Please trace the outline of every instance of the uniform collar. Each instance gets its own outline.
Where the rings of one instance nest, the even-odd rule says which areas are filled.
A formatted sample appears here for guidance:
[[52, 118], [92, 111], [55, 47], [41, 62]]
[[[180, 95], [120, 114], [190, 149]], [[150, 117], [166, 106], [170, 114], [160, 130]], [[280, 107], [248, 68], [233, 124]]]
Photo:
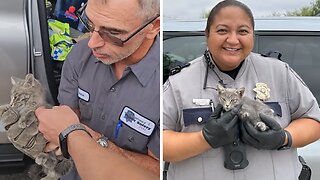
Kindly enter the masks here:
[[[146, 86], [149, 80], [156, 69], [159, 68], [160, 64], [160, 40], [159, 36], [157, 36], [153, 44], [146, 55], [142, 60], [135, 64], [128, 66], [125, 71], [130, 70], [133, 72], [133, 73], [137, 78], [141, 84], [142, 86]], [[96, 58], [92, 55], [93, 58], [95, 63], [102, 63], [101, 61]], [[112, 67], [109, 65], [108, 65], [108, 66]]]
[[137, 63], [129, 66], [134, 74], [142, 85], [142, 86], [146, 86], [152, 76], [157, 69], [161, 67], [159, 67], [160, 65], [160, 41], [159, 36], [157, 36], [152, 46], [149, 50], [145, 57], [140, 61]]
[[239, 70], [237, 75], [235, 79], [233, 79], [227, 74], [221, 71], [217, 66], [214, 61], [208, 61], [208, 59], [206, 58], [204, 58], [204, 62], [207, 67], [208, 64], [209, 69], [214, 73], [218, 81], [222, 81], [221, 80], [225, 83], [228, 83], [233, 82], [240, 78], [243, 74], [244, 73], [246, 68], [247, 68], [248, 62], [248, 58], [249, 57], [251, 53], [250, 52], [249, 56], [245, 58], [245, 59], [242, 64], [241, 68]]

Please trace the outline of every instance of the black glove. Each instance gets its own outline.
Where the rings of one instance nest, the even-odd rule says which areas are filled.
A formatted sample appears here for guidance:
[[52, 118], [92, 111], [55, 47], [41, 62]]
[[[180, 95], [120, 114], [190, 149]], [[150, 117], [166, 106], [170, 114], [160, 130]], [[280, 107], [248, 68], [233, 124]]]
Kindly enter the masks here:
[[202, 132], [204, 137], [208, 143], [209, 144], [214, 148], [217, 148], [224, 145], [229, 144], [239, 138], [238, 116], [237, 115], [238, 111], [239, 111], [241, 106], [238, 106], [227, 112], [225, 112], [221, 117], [221, 113], [223, 109], [222, 104], [218, 104], [214, 111], [207, 122], [203, 128]]
[[253, 127], [253, 125], [248, 121], [244, 121], [241, 125], [241, 137], [242, 141], [249, 145], [250, 145], [258, 149], [274, 150], [280, 148], [284, 143], [286, 135], [284, 130], [281, 127], [276, 121], [276, 120], [272, 118], [261, 113], [259, 114], [261, 119], [270, 129], [266, 131], [260, 131]]

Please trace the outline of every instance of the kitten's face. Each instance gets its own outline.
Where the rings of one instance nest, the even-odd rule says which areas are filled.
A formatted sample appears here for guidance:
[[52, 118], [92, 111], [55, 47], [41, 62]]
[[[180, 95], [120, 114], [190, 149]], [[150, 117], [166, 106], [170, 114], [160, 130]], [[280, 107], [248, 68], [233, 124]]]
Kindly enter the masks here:
[[244, 92], [244, 88], [235, 89], [229, 88], [225, 88], [218, 84], [218, 88], [217, 88], [219, 100], [219, 103], [222, 104], [225, 111], [229, 111], [234, 108], [234, 107], [240, 103], [242, 97]]
[[25, 105], [25, 104], [30, 98], [34, 98], [36, 96], [42, 96], [43, 93], [42, 90], [41, 84], [34, 78], [32, 74], [27, 74], [25, 79], [21, 79], [13, 77], [11, 78], [12, 86], [13, 84], [11, 91], [11, 99], [10, 106], [18, 106]]

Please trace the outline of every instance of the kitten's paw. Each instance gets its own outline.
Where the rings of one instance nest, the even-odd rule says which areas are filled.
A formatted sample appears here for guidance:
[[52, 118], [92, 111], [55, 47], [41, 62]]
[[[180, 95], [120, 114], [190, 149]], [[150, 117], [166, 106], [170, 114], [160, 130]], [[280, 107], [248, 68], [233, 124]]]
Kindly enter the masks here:
[[247, 119], [245, 118], [249, 117], [249, 113], [247, 112], [242, 112], [240, 113], [241, 119]]
[[257, 122], [257, 125], [256, 123], [255, 128], [261, 131], [266, 131], [268, 128], [264, 122]]
[[40, 165], [44, 165], [47, 161], [49, 157], [48, 158], [48, 154], [44, 153], [40, 153], [36, 158], [35, 160], [36, 164]]

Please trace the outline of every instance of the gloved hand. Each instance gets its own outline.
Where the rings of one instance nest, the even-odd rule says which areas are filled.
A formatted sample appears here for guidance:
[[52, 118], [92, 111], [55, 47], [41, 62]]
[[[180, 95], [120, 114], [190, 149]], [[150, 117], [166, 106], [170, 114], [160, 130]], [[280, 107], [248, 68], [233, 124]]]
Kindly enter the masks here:
[[[7, 106], [3, 105], [5, 106], [0, 106], [0, 122], [4, 127], [6, 131], [8, 138], [17, 149], [31, 157], [36, 157], [40, 151], [41, 152], [42, 152], [47, 143], [47, 142], [43, 136], [43, 135], [39, 133], [38, 128], [38, 123], [31, 123], [28, 127], [22, 128], [18, 123], [22, 121], [20, 120], [26, 121], [26, 117], [22, 114], [15, 108], [7, 105]], [[33, 117], [29, 117], [30, 119], [35, 118], [34, 114]]]
[[256, 148], [259, 149], [274, 150], [280, 148], [284, 143], [286, 135], [284, 130], [282, 128], [276, 121], [276, 120], [272, 118], [261, 113], [259, 114], [261, 119], [270, 129], [266, 131], [260, 131], [253, 127], [253, 125], [248, 121], [244, 121], [241, 125], [241, 138], [243, 142]]
[[231, 110], [221, 115], [223, 108], [221, 104], [218, 104], [213, 113], [208, 120], [203, 128], [202, 132], [205, 139], [213, 148], [217, 148], [224, 145], [229, 144], [239, 138], [238, 116], [237, 115], [238, 111], [240, 110], [241, 106], [238, 106]]

